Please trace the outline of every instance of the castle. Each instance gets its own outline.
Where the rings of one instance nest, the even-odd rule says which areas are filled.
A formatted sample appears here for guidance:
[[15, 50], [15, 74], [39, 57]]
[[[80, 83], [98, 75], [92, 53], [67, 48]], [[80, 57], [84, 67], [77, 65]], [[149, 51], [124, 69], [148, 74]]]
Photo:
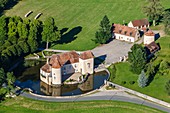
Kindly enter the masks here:
[[50, 59], [47, 59], [47, 61], [45, 65], [40, 68], [40, 80], [46, 83], [46, 84], [53, 85], [58, 85], [62, 84], [63, 79], [62, 81], [63, 76], [74, 73], [79, 73], [83, 75], [86, 74], [93, 74], [94, 70], [94, 56], [92, 52], [90, 51], [86, 51], [84, 52], [79, 54], [74, 51], [70, 51], [72, 52], [68, 52], [60, 54], [53, 54]]

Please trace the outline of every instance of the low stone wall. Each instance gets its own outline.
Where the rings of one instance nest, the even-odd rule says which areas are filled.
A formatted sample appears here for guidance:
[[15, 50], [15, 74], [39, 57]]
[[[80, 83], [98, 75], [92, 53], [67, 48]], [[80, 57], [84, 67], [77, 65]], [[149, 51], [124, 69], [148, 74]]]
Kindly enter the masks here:
[[138, 92], [124, 87], [114, 83], [107, 81], [106, 84], [110, 86], [110, 85], [114, 86], [114, 87], [122, 90], [132, 94], [140, 97], [151, 101], [164, 106], [169, 107], [170, 107], [170, 103], [168, 103], [158, 99], [152, 97]]

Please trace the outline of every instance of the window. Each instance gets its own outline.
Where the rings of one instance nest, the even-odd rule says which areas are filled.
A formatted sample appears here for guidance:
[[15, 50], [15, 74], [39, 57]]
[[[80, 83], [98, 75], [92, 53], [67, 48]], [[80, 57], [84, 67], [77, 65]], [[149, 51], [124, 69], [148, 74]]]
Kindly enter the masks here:
[[56, 77], [53, 78], [56, 79]]
[[90, 68], [90, 63], [87, 63], [88, 68]]
[[124, 33], [126, 36], [127, 31], [125, 31]]
[[75, 63], [74, 67], [76, 68], [77, 66]]
[[132, 36], [132, 32], [130, 32], [130, 36]]

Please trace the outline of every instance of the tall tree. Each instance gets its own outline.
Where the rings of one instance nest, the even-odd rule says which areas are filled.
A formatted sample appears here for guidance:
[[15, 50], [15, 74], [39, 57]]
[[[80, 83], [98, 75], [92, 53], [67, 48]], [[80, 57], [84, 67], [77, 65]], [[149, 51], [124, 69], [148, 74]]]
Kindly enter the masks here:
[[149, 2], [147, 4], [149, 5], [145, 6], [144, 6], [143, 10], [144, 8], [144, 14], [145, 12], [146, 16], [148, 16], [149, 19], [153, 22], [153, 26], [155, 26], [157, 21], [158, 21], [163, 14], [164, 10], [163, 6], [161, 5], [160, 0], [146, 0]]
[[0, 18], [0, 45], [4, 44], [4, 43], [7, 38], [7, 29], [6, 18], [7, 17], [3, 16], [1, 17]]
[[138, 78], [138, 86], [142, 88], [144, 88], [147, 84], [148, 79], [147, 78], [144, 71], [142, 69], [142, 71]]
[[170, 11], [166, 11], [163, 17], [164, 29], [165, 33], [169, 35], [170, 35]]
[[128, 52], [128, 60], [131, 64], [131, 70], [133, 73], [140, 74], [140, 73], [144, 68], [147, 62], [147, 58], [146, 51], [142, 46], [138, 44], [134, 44], [131, 48], [131, 50], [132, 51]]
[[0, 87], [2, 85], [5, 80], [5, 73], [3, 68], [0, 68]]
[[57, 29], [56, 28], [54, 20], [52, 17], [47, 18], [44, 22], [44, 24], [42, 34], [42, 39], [45, 43], [46, 41], [46, 48], [48, 48], [48, 44], [51, 42], [56, 41], [61, 37], [59, 36], [58, 36], [56, 32], [60, 32], [55, 30]]
[[107, 42], [111, 37], [111, 27], [110, 22], [107, 16], [105, 15], [100, 23], [100, 27], [102, 27], [96, 32], [94, 41], [96, 42], [94, 43], [98, 43], [103, 44]]

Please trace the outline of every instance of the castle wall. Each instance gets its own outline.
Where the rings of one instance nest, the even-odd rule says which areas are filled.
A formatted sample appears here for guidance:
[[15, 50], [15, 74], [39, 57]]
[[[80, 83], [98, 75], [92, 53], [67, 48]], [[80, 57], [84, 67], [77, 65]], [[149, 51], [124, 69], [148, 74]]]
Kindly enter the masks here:
[[79, 70], [79, 63], [74, 63], [72, 64], [68, 64], [63, 66], [62, 69], [62, 75], [71, 74], [72, 73], [79, 72], [78, 68]]

